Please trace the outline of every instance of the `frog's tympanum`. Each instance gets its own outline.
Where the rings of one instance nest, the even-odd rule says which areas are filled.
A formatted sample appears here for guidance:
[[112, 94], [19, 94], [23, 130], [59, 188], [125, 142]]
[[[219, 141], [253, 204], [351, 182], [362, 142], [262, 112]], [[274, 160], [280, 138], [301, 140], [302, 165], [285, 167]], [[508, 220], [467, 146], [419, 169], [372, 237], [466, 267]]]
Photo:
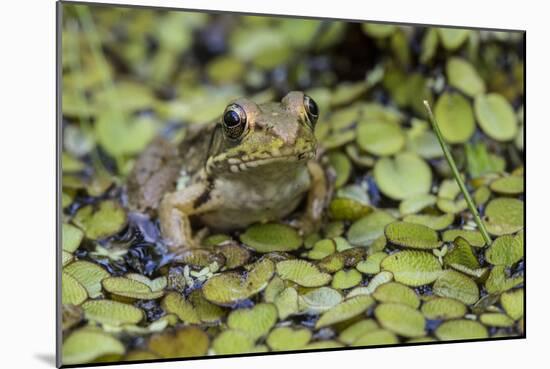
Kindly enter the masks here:
[[295, 210], [307, 193], [306, 208], [300, 219], [296, 223], [305, 234], [314, 229], [319, 222], [326, 197], [326, 182], [323, 170], [315, 161], [317, 143], [314, 134], [314, 127], [319, 113], [316, 103], [308, 96], [301, 92], [290, 92], [278, 103], [273, 102], [258, 105], [247, 99], [238, 99], [228, 104], [218, 123], [188, 131], [184, 140], [177, 147], [163, 139], [156, 139], [139, 157], [128, 181], [128, 192], [130, 204], [139, 211], [152, 211], [158, 213], [162, 235], [167, 243], [173, 250], [197, 247], [200, 242], [192, 236], [191, 220], [195, 219], [210, 229], [226, 231], [243, 228], [253, 223], [280, 220]]

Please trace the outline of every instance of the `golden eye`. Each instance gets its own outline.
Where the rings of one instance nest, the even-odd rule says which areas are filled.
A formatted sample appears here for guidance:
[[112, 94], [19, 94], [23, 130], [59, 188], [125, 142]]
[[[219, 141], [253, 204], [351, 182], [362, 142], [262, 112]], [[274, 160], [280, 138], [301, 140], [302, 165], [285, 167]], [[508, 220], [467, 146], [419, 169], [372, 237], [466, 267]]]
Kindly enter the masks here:
[[245, 131], [247, 124], [246, 114], [243, 108], [236, 104], [230, 104], [225, 110], [223, 117], [223, 129], [225, 134], [231, 139], [236, 139], [240, 138]]
[[307, 95], [304, 95], [304, 105], [307, 115], [308, 119], [310, 122], [313, 127], [317, 121], [319, 114], [318, 106], [317, 105], [313, 99]]

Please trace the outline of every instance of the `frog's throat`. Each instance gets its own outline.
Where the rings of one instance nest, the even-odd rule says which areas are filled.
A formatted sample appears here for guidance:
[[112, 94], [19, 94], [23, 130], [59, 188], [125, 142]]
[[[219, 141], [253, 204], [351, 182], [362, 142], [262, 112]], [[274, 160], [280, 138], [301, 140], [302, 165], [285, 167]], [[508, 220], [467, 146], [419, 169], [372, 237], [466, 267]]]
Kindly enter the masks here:
[[288, 154], [273, 154], [268, 156], [266, 155], [258, 157], [250, 156], [245, 156], [240, 158], [220, 156], [208, 160], [206, 164], [206, 170], [207, 174], [224, 173], [236, 173], [243, 172], [267, 166], [272, 164], [285, 162], [289, 164], [308, 161], [315, 157], [315, 150], [306, 150], [304, 151], [299, 151]]

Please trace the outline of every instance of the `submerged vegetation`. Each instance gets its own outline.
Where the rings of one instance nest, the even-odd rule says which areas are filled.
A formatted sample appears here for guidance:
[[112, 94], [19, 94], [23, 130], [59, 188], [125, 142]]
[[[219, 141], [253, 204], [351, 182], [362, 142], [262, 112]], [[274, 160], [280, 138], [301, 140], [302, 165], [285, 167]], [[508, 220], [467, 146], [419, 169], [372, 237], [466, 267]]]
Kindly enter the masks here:
[[[62, 315], [64, 364], [168, 358], [520, 336], [524, 334], [524, 39], [520, 33], [198, 13], [63, 4], [62, 31]], [[163, 243], [156, 217], [129, 210], [125, 183], [138, 155], [158, 135], [177, 143], [192, 127], [218, 118], [230, 100], [243, 95], [259, 103], [279, 99], [291, 90], [303, 90], [319, 104], [320, 116], [316, 128], [320, 160], [334, 187], [319, 231], [305, 236], [287, 219], [226, 233], [208, 233], [201, 247], [176, 258]], [[453, 174], [430, 123], [423, 101], [427, 100], [488, 235], [482, 234]]]

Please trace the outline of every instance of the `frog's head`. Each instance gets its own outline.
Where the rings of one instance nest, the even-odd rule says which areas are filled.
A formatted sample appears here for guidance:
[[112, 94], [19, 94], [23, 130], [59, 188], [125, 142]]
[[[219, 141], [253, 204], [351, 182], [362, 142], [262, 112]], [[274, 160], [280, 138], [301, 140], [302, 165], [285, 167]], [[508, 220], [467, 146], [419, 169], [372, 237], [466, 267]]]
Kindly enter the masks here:
[[294, 91], [289, 93], [278, 103], [272, 102], [258, 105], [250, 100], [242, 98], [234, 101], [227, 106], [214, 132], [206, 164], [207, 173], [236, 173], [248, 171], [255, 171], [261, 168], [301, 163], [311, 159], [315, 156], [316, 146], [314, 128], [319, 113], [318, 108], [313, 99], [301, 92]]

